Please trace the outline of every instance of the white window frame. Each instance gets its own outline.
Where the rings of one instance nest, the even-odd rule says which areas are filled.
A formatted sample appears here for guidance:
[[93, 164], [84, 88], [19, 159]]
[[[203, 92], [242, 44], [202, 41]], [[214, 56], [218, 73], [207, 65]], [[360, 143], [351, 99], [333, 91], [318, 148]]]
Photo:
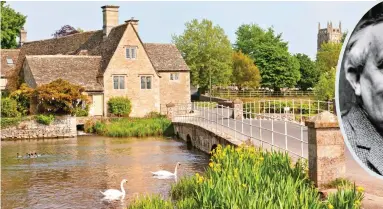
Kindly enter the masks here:
[[[12, 58], [8, 57], [6, 57], [7, 66], [8, 65], [14, 65], [14, 62]], [[11, 62], [10, 63], [10, 61], [11, 61]]]
[[178, 81], [179, 79], [179, 73], [177, 72], [173, 73], [170, 73], [170, 80], [173, 81]]
[[[125, 58], [129, 60], [133, 60], [137, 59], [137, 55], [138, 47], [136, 46], [126, 46], [125, 49]], [[128, 54], [129, 52], [129, 56], [128, 58]]]
[[[141, 75], [140, 78], [140, 83], [139, 81], [140, 89], [143, 90], [151, 90], [153, 86], [153, 76], [149, 75]], [[144, 79], [149, 78], [150, 78], [150, 88], [147, 88], [147, 86], [148, 82], [145, 80], [144, 88], [141, 87], [143, 87], [142, 84], [142, 80], [144, 76], [146, 78]]]
[[[125, 90], [126, 88], [125, 75], [114, 75], [112, 76], [113, 88], [115, 90]], [[118, 80], [118, 88], [115, 88], [115, 78], [119, 79]], [[122, 85], [123, 83], [123, 88], [121, 88], [121, 79], [120, 81], [121, 77], [123, 81]]]

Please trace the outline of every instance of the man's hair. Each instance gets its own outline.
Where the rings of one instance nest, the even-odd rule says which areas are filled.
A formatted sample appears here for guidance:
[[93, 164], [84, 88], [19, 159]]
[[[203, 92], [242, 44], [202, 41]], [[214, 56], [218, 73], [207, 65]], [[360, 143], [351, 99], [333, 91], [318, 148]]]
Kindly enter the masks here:
[[[359, 22], [353, 31], [347, 44], [345, 52], [346, 52], [346, 56], [350, 52], [353, 47], [360, 37], [354, 38], [353, 37], [364, 29], [370, 26], [373, 26], [378, 24], [383, 23], [383, 2], [378, 4], [374, 7], [366, 14], [363, 17]], [[358, 74], [362, 73], [366, 60], [369, 51], [369, 47], [364, 50], [363, 50], [358, 58], [354, 58], [353, 60], [350, 60], [353, 64], [355, 67], [351, 69], [345, 69], [346, 71], [348, 70]]]

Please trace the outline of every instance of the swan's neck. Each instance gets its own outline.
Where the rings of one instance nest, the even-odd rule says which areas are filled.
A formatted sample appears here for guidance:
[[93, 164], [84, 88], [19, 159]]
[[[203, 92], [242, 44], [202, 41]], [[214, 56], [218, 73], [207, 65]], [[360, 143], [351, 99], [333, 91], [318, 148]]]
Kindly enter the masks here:
[[177, 171], [178, 163], [175, 168], [174, 175], [176, 176], [177, 175]]
[[123, 186], [124, 182], [121, 182], [121, 190], [123, 195], [125, 196], [125, 191]]

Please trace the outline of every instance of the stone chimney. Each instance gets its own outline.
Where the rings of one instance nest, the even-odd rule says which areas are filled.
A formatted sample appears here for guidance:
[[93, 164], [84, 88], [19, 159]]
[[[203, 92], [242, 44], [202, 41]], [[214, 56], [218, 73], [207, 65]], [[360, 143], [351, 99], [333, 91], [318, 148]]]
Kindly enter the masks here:
[[107, 38], [109, 34], [113, 27], [117, 26], [119, 23], [119, 16], [118, 12], [119, 6], [107, 5], [100, 7], [102, 8], [103, 16], [103, 32], [104, 38]]
[[133, 16], [130, 20], [124, 21], [127, 23], [131, 23], [138, 34], [138, 24], [139, 20], [135, 20]]
[[19, 33], [19, 47], [20, 47], [25, 43], [27, 39], [26, 40], [27, 36], [27, 31], [25, 31], [23, 27], [22, 27]]

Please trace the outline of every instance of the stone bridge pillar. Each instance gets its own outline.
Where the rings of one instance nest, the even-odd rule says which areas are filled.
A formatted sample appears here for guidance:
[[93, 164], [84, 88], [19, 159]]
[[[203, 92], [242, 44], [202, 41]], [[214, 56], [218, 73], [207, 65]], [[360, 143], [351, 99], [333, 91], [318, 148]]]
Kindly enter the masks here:
[[243, 102], [239, 99], [235, 99], [233, 102], [233, 118], [237, 120], [241, 120], [243, 116]]
[[308, 152], [309, 174], [310, 179], [312, 180], [319, 189], [324, 185], [337, 178], [345, 176], [345, 147], [343, 139], [336, 116], [327, 111], [324, 111], [305, 122], [308, 127]]
[[170, 103], [166, 104], [166, 113], [167, 117], [171, 119], [173, 118], [175, 105], [174, 103]]

